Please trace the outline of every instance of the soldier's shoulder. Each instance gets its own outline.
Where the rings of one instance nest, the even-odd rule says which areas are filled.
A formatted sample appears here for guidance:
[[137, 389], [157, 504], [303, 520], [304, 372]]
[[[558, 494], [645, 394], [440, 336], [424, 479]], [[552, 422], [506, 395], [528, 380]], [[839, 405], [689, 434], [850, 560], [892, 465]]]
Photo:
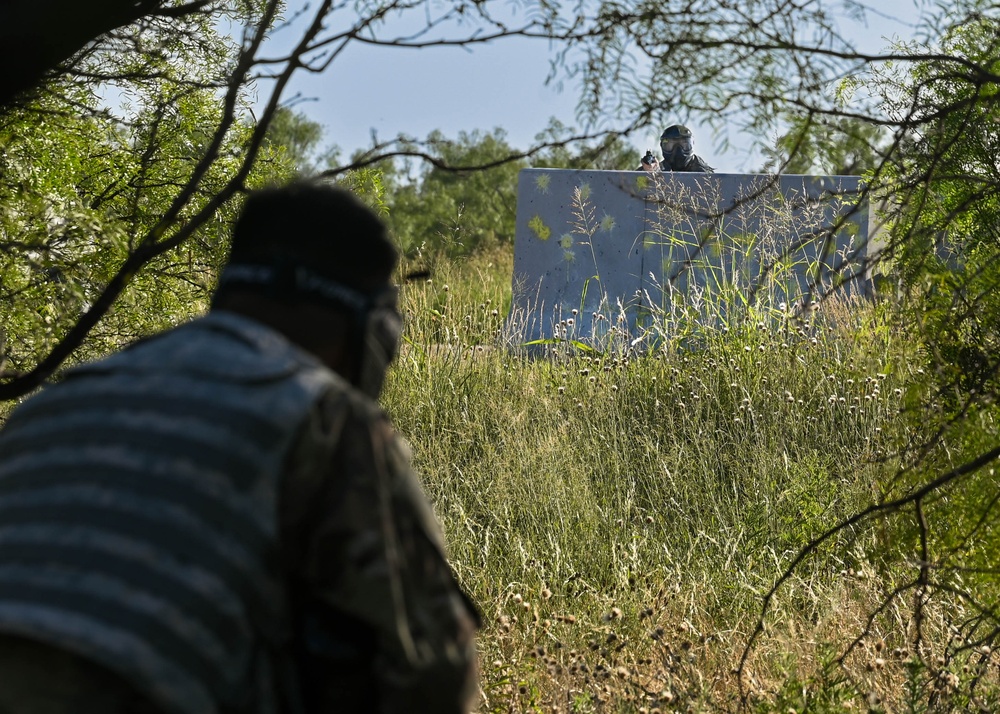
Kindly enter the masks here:
[[343, 423], [352, 429], [368, 432], [375, 432], [387, 435], [394, 432], [387, 414], [377, 402], [355, 388], [334, 372], [327, 387], [319, 399], [319, 411], [324, 414], [329, 421]]
[[709, 165], [706, 161], [699, 156], [695, 155], [694, 158], [694, 164], [696, 168], [695, 170], [704, 172], [709, 173], [714, 173], [714, 168]]

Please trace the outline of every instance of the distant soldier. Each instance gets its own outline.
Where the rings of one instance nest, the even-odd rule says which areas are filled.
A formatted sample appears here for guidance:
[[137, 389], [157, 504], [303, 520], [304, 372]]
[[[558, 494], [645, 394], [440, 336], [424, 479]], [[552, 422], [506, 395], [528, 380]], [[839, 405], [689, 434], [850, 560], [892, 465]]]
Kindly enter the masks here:
[[641, 160], [641, 165], [637, 170], [653, 171], [658, 167], [664, 171], [695, 172], [713, 173], [714, 169], [698, 156], [693, 153], [693, 144], [692, 133], [687, 127], [680, 125], [673, 125], [664, 130], [660, 138], [660, 144], [663, 160], [658, 163], [650, 151]]
[[134, 345], [100, 362], [83, 365], [15, 410], [0, 434], [0, 711], [21, 714], [296, 714], [308, 712], [468, 712], [476, 689], [476, 610], [461, 592], [445, 559], [440, 531], [409, 464], [409, 454], [375, 401], [400, 339], [401, 320], [390, 278], [398, 257], [379, 219], [347, 191], [320, 184], [301, 183], [250, 194], [235, 229], [232, 250], [208, 315]]

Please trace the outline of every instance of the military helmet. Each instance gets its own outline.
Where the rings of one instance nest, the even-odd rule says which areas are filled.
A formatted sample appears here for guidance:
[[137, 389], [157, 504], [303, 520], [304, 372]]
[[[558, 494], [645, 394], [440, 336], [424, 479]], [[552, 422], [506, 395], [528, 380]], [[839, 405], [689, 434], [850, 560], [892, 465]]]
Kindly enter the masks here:
[[691, 139], [693, 135], [691, 131], [686, 126], [680, 125], [672, 125], [664, 130], [661, 136], [661, 141], [672, 139]]

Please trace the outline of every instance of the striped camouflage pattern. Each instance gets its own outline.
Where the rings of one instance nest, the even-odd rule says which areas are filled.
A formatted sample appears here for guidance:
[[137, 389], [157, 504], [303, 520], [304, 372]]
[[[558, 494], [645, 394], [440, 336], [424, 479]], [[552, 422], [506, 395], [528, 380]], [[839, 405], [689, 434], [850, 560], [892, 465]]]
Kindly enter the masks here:
[[18, 408], [0, 433], [0, 631], [44, 641], [87, 657], [126, 677], [168, 713], [267, 712], [279, 709], [268, 657], [288, 639], [285, 589], [281, 581], [276, 504], [283, 458], [310, 406], [333, 385], [334, 375], [270, 330], [233, 314], [215, 313], [94, 364], [84, 366]]

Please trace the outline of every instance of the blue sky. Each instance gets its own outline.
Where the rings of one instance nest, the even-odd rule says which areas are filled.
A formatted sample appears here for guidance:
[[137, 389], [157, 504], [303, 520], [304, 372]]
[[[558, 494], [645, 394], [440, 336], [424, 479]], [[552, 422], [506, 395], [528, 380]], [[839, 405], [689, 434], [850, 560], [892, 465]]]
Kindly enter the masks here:
[[[447, 136], [456, 136], [459, 131], [506, 129], [510, 144], [525, 149], [553, 115], [569, 126], [576, 126], [577, 87], [570, 85], [560, 87], [545, 84], [552, 52], [545, 41], [504, 40], [469, 51], [458, 48], [407, 49], [352, 46], [321, 75], [297, 74], [285, 99], [298, 95], [303, 99], [295, 107], [325, 127], [325, 143], [339, 145], [343, 157], [370, 144], [373, 129], [382, 140], [402, 132], [419, 138], [438, 128]], [[870, 14], [867, 26], [844, 20], [843, 30], [864, 48], [874, 51], [884, 47], [889, 36], [910, 37], [919, 14], [918, 0], [876, 0], [881, 16]], [[716, 150], [710, 132], [692, 121], [697, 152], [719, 171], [736, 172], [754, 169], [760, 160], [733, 149], [723, 154]], [[661, 127], [650, 127], [649, 131], [630, 137], [637, 150], [656, 147]], [[740, 146], [739, 135], [729, 135], [730, 143]], [[292, 7], [303, 0], [289, 0]]]

